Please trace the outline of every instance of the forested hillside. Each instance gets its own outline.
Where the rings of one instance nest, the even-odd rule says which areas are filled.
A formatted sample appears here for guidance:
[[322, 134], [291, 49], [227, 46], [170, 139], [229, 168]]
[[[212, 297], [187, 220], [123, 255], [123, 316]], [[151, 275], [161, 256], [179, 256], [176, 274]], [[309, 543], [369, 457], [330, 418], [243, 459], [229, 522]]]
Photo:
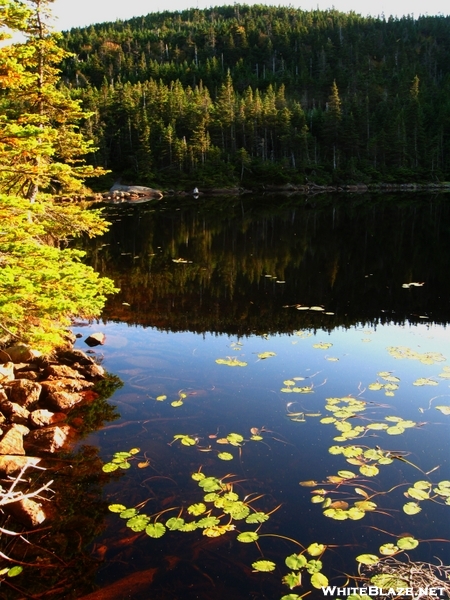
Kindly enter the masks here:
[[85, 130], [99, 148], [95, 158], [98, 164], [134, 182], [181, 186], [193, 183], [204, 185], [304, 182], [324, 183], [442, 181], [450, 179], [450, 17], [369, 18], [335, 11], [304, 11], [291, 8], [236, 5], [209, 9], [156, 13], [124, 22], [106, 23], [64, 33], [62, 45], [75, 55], [64, 62], [63, 79], [75, 97], [96, 114], [85, 123]]

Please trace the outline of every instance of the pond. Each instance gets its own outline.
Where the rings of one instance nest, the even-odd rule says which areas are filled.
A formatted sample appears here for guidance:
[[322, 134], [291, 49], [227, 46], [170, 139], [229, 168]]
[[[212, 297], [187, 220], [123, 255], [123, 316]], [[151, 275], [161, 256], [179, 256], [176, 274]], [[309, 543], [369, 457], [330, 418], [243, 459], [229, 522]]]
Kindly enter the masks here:
[[[89, 243], [89, 260], [102, 274], [112, 276], [122, 291], [108, 302], [101, 323], [79, 323], [73, 330], [82, 335], [76, 346], [86, 350], [83, 338], [92, 331], [104, 331], [107, 341], [94, 352], [107, 370], [124, 382], [109, 400], [121, 416], [81, 441], [98, 449], [112, 480], [102, 488], [106, 503], [105, 530], [88, 549], [102, 560], [95, 583], [109, 592], [108, 598], [159, 599], [287, 599], [349, 596], [370, 583], [372, 596], [417, 596], [419, 585], [436, 587], [449, 572], [429, 565], [450, 565], [450, 332], [450, 206], [448, 196], [397, 195], [391, 196], [252, 197], [191, 200], [164, 199], [161, 203], [107, 207], [106, 215], [112, 224], [109, 234]], [[426, 590], [421, 597], [448, 597], [447, 590]], [[414, 579], [410, 566], [423, 573]]]

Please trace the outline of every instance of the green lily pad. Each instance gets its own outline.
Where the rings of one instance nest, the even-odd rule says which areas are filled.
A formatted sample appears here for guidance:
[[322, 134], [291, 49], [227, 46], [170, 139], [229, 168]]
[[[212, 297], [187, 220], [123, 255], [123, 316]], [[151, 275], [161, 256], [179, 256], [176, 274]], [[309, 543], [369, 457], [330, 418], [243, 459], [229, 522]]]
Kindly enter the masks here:
[[260, 560], [253, 563], [252, 562], [252, 566], [255, 571], [266, 572], [270, 572], [275, 570], [276, 566], [272, 561], [264, 560]]
[[282, 577], [282, 582], [286, 585], [291, 589], [293, 589], [301, 585], [301, 575], [299, 572], [295, 573], [296, 572], [292, 572]]
[[236, 539], [241, 542], [246, 543], [250, 543], [254, 542], [259, 539], [259, 535], [256, 532], [250, 531], [246, 532], [243, 532], [238, 535]]
[[226, 461], [233, 460], [233, 455], [230, 453], [226, 452], [222, 452], [217, 455], [219, 459]]
[[411, 516], [412, 515], [418, 514], [423, 509], [415, 502], [409, 502], [405, 504], [402, 506], [403, 510], [406, 514]]
[[314, 543], [311, 544], [311, 545], [307, 547], [306, 551], [307, 551], [309, 555], [314, 557], [319, 556], [325, 551], [326, 547], [324, 544]]
[[178, 530], [182, 528], [185, 524], [185, 520], [179, 517], [178, 518], [175, 517], [169, 518], [166, 523], [166, 527], [172, 531]]
[[269, 516], [266, 514], [262, 512], [257, 512], [250, 514], [245, 520], [246, 523], [251, 524], [262, 523], [268, 520]]
[[387, 543], [380, 546], [379, 550], [380, 554], [381, 554], [385, 556], [391, 556], [399, 552], [399, 547], [396, 545], [392, 543]]
[[109, 510], [114, 513], [122, 513], [125, 509], [126, 511], [126, 506], [122, 504], [112, 504], [108, 506], [108, 508]]
[[377, 564], [380, 560], [378, 556], [371, 554], [362, 554], [356, 557], [357, 562], [367, 565], [373, 565]]
[[297, 570], [301, 569], [306, 566], [307, 562], [308, 562], [306, 558], [303, 554], [293, 554], [285, 558], [285, 563], [290, 569]]
[[163, 536], [166, 531], [166, 527], [163, 524], [159, 523], [148, 524], [145, 530], [146, 534], [150, 537], [155, 538], [159, 538]]
[[206, 505], [202, 503], [198, 503], [191, 505], [187, 508], [187, 512], [195, 516], [198, 516], [202, 514], [206, 511]]
[[328, 585], [328, 579], [324, 574], [320, 572], [315, 572], [311, 577], [311, 584], [314, 588], [319, 589]]
[[406, 536], [401, 538], [397, 540], [397, 544], [400, 549], [403, 550], [411, 550], [415, 548], [419, 545], [419, 541], [414, 538], [410, 536]]

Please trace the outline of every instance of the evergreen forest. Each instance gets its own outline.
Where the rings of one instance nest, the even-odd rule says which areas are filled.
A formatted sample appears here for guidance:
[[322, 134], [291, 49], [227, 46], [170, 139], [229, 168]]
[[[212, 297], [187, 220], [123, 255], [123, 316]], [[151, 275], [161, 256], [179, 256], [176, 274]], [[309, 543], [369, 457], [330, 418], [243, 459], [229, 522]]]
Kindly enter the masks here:
[[92, 116], [85, 121], [83, 131], [98, 149], [89, 159], [127, 182], [178, 187], [190, 185], [216, 186], [295, 183], [308, 184], [443, 182], [450, 179], [450, 17], [440, 16], [374, 18], [331, 10], [305, 11], [288, 7], [237, 5], [155, 13], [125, 21], [98, 24], [65, 32], [59, 43], [69, 53], [62, 65], [62, 83]]

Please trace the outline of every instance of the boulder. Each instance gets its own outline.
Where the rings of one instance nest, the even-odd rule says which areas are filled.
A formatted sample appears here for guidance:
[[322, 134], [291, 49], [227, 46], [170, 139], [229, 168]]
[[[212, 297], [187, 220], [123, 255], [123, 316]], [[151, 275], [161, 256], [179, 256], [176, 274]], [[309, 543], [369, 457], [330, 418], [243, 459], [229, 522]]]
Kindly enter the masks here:
[[71, 379], [75, 379], [84, 378], [79, 372], [72, 368], [66, 365], [50, 365], [45, 368], [44, 373], [44, 377], [50, 380], [67, 378]]
[[152, 188], [143, 186], [131, 185], [123, 185], [116, 182], [111, 188], [109, 192], [110, 194], [115, 195], [119, 193], [131, 194], [135, 194], [139, 196], [144, 196], [149, 197], [160, 198], [164, 197], [162, 191]]
[[61, 412], [67, 412], [70, 410], [84, 399], [80, 392], [76, 392], [58, 391], [54, 391], [49, 393], [44, 402], [48, 407], [54, 410]]
[[23, 436], [29, 432], [28, 428], [20, 424], [13, 424], [11, 428], [4, 434], [0, 441], [0, 455], [4, 454], [19, 455], [25, 455]]
[[28, 409], [29, 409], [35, 406], [39, 400], [41, 394], [42, 388], [41, 384], [37, 382], [24, 379], [17, 379], [8, 383], [4, 386], [7, 394], [10, 401], [21, 405]]
[[101, 366], [95, 363], [91, 363], [93, 364], [85, 365], [75, 364], [74, 367], [87, 379], [91, 381], [96, 381], [100, 380], [105, 379], [106, 375], [105, 369]]
[[45, 452], [53, 454], [62, 450], [74, 439], [76, 432], [70, 425], [65, 424], [61, 425], [54, 425], [31, 431], [26, 438], [25, 443], [26, 451], [36, 453], [41, 452]]
[[66, 350], [58, 354], [58, 360], [62, 363], [72, 365], [76, 363], [83, 365], [93, 364], [95, 363], [94, 359], [90, 357], [82, 351], [78, 349], [69, 349], [71, 350]]
[[15, 423], [24, 425], [28, 425], [28, 421], [30, 413], [27, 409], [19, 404], [6, 400], [0, 404], [0, 409], [3, 414], [7, 417], [10, 423]]
[[29, 414], [28, 422], [32, 428], [44, 427], [55, 424], [60, 423], [66, 420], [66, 414], [62, 412], [57, 412], [55, 413], [46, 409], [37, 409]]
[[90, 335], [84, 340], [87, 345], [91, 347], [98, 345], [103, 345], [105, 341], [106, 337], [104, 333], [98, 332], [97, 332]]
[[5, 349], [5, 352], [10, 356], [12, 363], [25, 363], [31, 361], [35, 356], [31, 348], [24, 344], [16, 344]]

